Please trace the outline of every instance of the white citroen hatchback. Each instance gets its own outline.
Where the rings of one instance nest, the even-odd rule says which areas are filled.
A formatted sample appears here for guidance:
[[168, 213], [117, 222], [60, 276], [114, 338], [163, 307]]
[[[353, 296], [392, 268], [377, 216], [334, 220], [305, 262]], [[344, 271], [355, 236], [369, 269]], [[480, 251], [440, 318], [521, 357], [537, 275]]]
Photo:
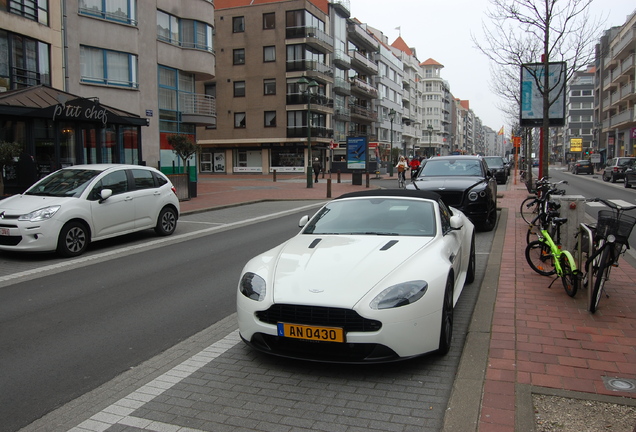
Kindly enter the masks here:
[[40, 180], [22, 194], [12, 196], [0, 201], [0, 250], [41, 252], [56, 251], [63, 256], [69, 257], [81, 255], [91, 242], [152, 228], [161, 236], [171, 235], [175, 231], [180, 209], [175, 188], [167, 177], [156, 169], [144, 166], [113, 164], [74, 165], [73, 166], [59, 170]]

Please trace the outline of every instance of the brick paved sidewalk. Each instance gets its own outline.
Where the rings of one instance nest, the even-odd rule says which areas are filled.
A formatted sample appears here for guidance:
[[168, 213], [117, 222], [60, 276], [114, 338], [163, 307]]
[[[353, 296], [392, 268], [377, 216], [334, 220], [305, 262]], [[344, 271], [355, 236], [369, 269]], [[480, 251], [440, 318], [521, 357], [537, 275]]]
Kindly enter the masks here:
[[[491, 432], [520, 430], [520, 408], [526, 408], [525, 422], [532, 407], [523, 406], [523, 401], [528, 402], [527, 395], [551, 389], [567, 391], [573, 397], [584, 398], [586, 394], [616, 396], [630, 399], [634, 403], [636, 393], [611, 390], [605, 385], [608, 378], [636, 379], [636, 270], [621, 258], [619, 267], [612, 269], [611, 280], [604, 286], [611, 297], [601, 299], [598, 310], [594, 315], [587, 311], [587, 289], [580, 290], [574, 299], [567, 296], [559, 279], [548, 289], [553, 278], [540, 275], [531, 270], [525, 259], [526, 227], [518, 212], [519, 204], [528, 195], [525, 185], [508, 185], [508, 191], [500, 193], [499, 206], [508, 209], [506, 233], [491, 333], [490, 348], [478, 430]], [[524, 429], [532, 430], [533, 425], [525, 425]]]

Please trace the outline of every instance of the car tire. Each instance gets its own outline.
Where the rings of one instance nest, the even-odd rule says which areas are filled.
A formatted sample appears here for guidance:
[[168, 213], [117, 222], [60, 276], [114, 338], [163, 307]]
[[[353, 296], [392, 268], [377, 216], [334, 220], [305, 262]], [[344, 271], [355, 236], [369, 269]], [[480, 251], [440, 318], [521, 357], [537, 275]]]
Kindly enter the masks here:
[[470, 283], [474, 282], [475, 278], [476, 268], [476, 264], [475, 241], [475, 234], [473, 233], [471, 241], [469, 260], [466, 277], [466, 283], [470, 284]]
[[70, 221], [63, 226], [58, 237], [57, 252], [60, 255], [66, 257], [74, 257], [83, 254], [86, 250], [90, 242], [90, 234], [86, 225], [78, 221]]
[[493, 230], [496, 224], [497, 218], [497, 212], [496, 205], [493, 205], [488, 214], [485, 221], [481, 224], [481, 228], [483, 232], [488, 232]]
[[616, 183], [616, 178], [614, 174], [612, 172], [610, 179], [611, 183]]
[[631, 184], [629, 182], [627, 178], [627, 175], [624, 179], [624, 187], [627, 188], [631, 188]]
[[156, 225], [155, 230], [156, 234], [160, 236], [168, 236], [174, 233], [176, 229], [177, 221], [178, 216], [176, 210], [171, 207], [164, 207], [159, 214]]
[[451, 346], [453, 329], [453, 279], [450, 274], [446, 283], [442, 311], [439, 346], [437, 353], [441, 355], [446, 355], [449, 351]]
[[608, 182], [609, 180], [606, 176], [604, 172], [602, 175], [602, 179], [604, 182]]

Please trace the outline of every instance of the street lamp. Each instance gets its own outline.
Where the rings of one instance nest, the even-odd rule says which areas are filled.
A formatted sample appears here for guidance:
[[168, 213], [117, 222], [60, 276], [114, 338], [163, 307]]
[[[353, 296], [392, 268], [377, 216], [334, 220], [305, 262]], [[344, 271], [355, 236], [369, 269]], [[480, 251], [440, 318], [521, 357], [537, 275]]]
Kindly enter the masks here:
[[427, 150], [427, 157], [430, 157], [430, 151], [431, 143], [432, 139], [433, 127], [430, 123], [427, 127], [427, 128], [429, 135], [429, 147]]
[[393, 162], [392, 158], [393, 136], [393, 123], [396, 115], [396, 111], [393, 109], [391, 109], [388, 114], [390, 121], [390, 145], [389, 166], [389, 173], [390, 177], [393, 177]]
[[308, 105], [307, 114], [307, 140], [308, 150], [306, 174], [307, 176], [307, 188], [313, 188], [312, 169], [312, 159], [311, 136], [311, 98], [316, 92], [319, 85], [315, 80], [309, 81], [303, 75], [297, 82], [300, 92], [306, 96]]

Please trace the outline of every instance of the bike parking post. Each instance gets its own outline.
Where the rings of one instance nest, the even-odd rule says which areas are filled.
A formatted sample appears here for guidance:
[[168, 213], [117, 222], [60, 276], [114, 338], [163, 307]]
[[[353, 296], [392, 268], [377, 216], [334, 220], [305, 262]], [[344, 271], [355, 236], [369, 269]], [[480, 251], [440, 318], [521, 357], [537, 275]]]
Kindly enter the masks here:
[[562, 233], [562, 246], [564, 250], [573, 250], [575, 246], [577, 232], [580, 224], [584, 222], [585, 214], [585, 198], [581, 195], [570, 195], [554, 196], [553, 194], [552, 199], [560, 204], [560, 217], [566, 217], [569, 221], [561, 227], [566, 229]]
[[[589, 256], [593, 253], [593, 233], [589, 227], [583, 223], [579, 223], [579, 228], [578, 255], [578, 268], [584, 270], [585, 262]], [[591, 305], [592, 295], [592, 288], [593, 280], [591, 272], [591, 263], [588, 271], [586, 289], [587, 287], [587, 305]], [[587, 252], [584, 255], [583, 248], [584, 241], [586, 241]]]

